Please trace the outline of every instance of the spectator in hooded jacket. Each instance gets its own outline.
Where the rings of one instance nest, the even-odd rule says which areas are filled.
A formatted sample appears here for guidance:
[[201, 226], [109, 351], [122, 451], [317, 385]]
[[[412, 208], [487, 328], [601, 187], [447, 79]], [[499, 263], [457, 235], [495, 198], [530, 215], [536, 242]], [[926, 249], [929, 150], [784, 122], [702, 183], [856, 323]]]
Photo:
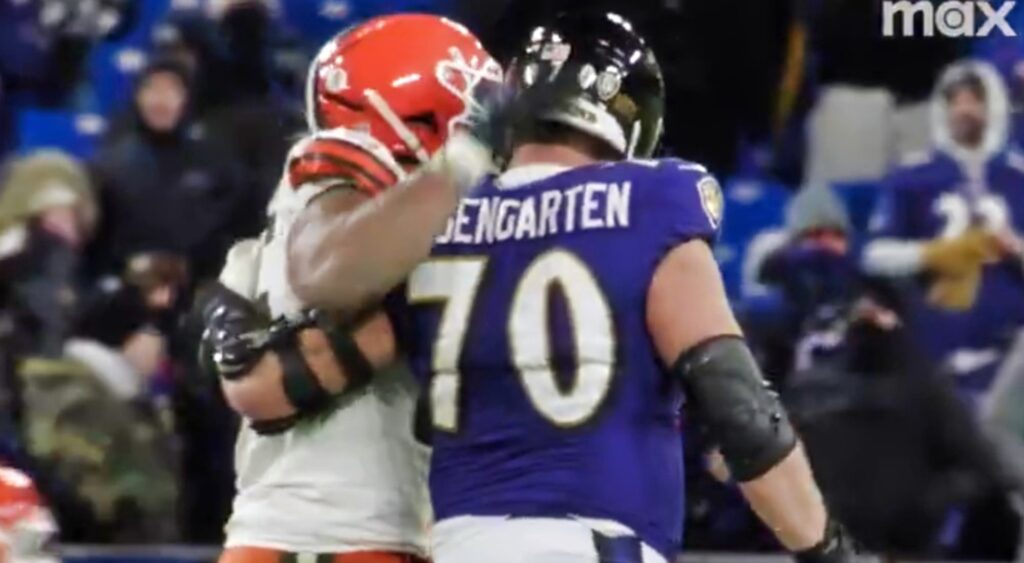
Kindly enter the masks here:
[[[154, 59], [173, 61], [186, 70], [191, 78], [190, 115], [201, 122], [212, 110], [230, 103], [231, 79], [225, 44], [217, 29], [217, 25], [200, 11], [173, 12], [152, 30], [152, 49]], [[133, 108], [126, 107], [112, 118], [103, 138], [103, 145], [114, 144], [134, 129], [135, 121]]]
[[223, 38], [218, 32], [217, 24], [200, 11], [175, 12], [153, 30], [154, 51], [158, 56], [173, 59], [186, 66], [194, 79], [194, 92], [193, 109], [197, 115], [203, 116], [210, 110], [230, 103], [229, 95], [232, 88], [227, 48]]
[[[176, 64], [187, 71], [192, 79], [191, 114], [202, 123], [209, 138], [232, 149], [251, 195], [244, 200], [245, 210], [237, 215], [241, 222], [238, 226], [245, 236], [254, 236], [262, 230], [265, 208], [279, 178], [280, 168], [294, 135], [304, 130], [298, 92], [287, 92], [282, 89], [273, 62], [274, 31], [271, 7], [259, 0], [231, 0], [214, 6], [210, 17], [198, 11], [175, 13], [153, 30], [153, 44], [156, 57]], [[130, 109], [115, 118], [104, 139], [105, 146], [114, 143], [133, 130], [134, 118]]]
[[73, 325], [77, 296], [77, 281], [79, 258], [82, 247], [92, 231], [97, 218], [95, 200], [85, 168], [61, 152], [43, 151], [13, 161], [9, 166], [0, 185], [0, 431], [6, 434], [19, 423], [21, 412], [20, 387], [16, 374], [16, 367], [24, 357], [31, 355], [52, 358], [58, 357]]
[[54, 151], [42, 151], [11, 162], [0, 192], [0, 307], [14, 314], [20, 338], [27, 339], [27, 352], [50, 357], [58, 356], [72, 326], [77, 290], [79, 256], [97, 221], [97, 206], [88, 175], [83, 166], [64, 154]]
[[228, 147], [210, 140], [189, 119], [190, 86], [188, 71], [179, 63], [168, 60], [156, 60], [139, 75], [133, 100], [134, 122], [132, 130], [100, 153], [93, 164], [105, 220], [93, 254], [94, 274], [121, 272], [129, 256], [142, 252], [161, 251], [186, 257], [199, 281], [216, 275], [222, 256], [232, 241], [240, 235], [238, 221], [245, 212], [248, 198], [253, 197], [242, 179], [238, 163]]
[[1016, 331], [1024, 325], [1024, 271], [1020, 233], [1024, 232], [1024, 155], [1008, 144], [1008, 103], [1005, 85], [995, 69], [987, 63], [968, 61], [951, 66], [940, 79], [935, 92], [932, 109], [934, 145], [930, 152], [912, 157], [888, 176], [882, 187], [879, 206], [871, 226], [874, 238], [865, 249], [864, 264], [868, 273], [903, 282], [911, 288], [914, 299], [906, 320], [918, 345], [951, 376], [965, 399], [975, 404], [984, 397]]
[[774, 291], [775, 299], [766, 302], [770, 305], [746, 310], [743, 320], [744, 327], [754, 342], [763, 366], [779, 383], [784, 384], [784, 378], [801, 359], [793, 335], [805, 333], [828, 319], [835, 309], [845, 303], [857, 286], [857, 269], [850, 238], [851, 227], [849, 217], [842, 203], [831, 189], [822, 185], [809, 185], [802, 189], [790, 203], [787, 209], [784, 233], [767, 236], [756, 251], [763, 252], [763, 258], [750, 251], [747, 258], [754, 264], [758, 281]]

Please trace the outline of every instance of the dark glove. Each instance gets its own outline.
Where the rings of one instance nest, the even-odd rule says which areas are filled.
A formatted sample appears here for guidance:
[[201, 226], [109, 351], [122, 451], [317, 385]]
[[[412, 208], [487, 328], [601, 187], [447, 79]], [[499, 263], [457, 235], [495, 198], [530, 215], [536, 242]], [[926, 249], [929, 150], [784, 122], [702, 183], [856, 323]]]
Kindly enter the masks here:
[[429, 171], [439, 172], [447, 176], [461, 194], [465, 194], [474, 187], [489, 173], [501, 168], [508, 158], [515, 137], [527, 132], [568, 99], [574, 86], [567, 75], [554, 75], [551, 80], [518, 91], [508, 85], [486, 82], [476, 88], [475, 100], [464, 123], [467, 127], [466, 131], [453, 135], [425, 168]]
[[258, 311], [254, 304], [221, 284], [217, 282], [200, 301], [200, 309], [205, 329], [200, 342], [200, 363], [207, 374], [215, 378], [236, 379], [250, 371], [270, 345], [270, 324], [268, 319]]
[[795, 553], [794, 557], [797, 563], [845, 563], [852, 562], [856, 553], [853, 540], [842, 526], [834, 520], [830, 519], [827, 524], [824, 539], [812, 548]]
[[559, 73], [538, 79], [537, 83], [527, 87], [515, 88], [509, 85], [482, 82], [474, 94], [478, 104], [471, 111], [467, 120], [470, 134], [480, 142], [491, 148], [495, 156], [500, 159], [506, 156], [511, 148], [515, 132], [525, 132], [566, 102], [579, 89], [576, 79], [568, 73]]

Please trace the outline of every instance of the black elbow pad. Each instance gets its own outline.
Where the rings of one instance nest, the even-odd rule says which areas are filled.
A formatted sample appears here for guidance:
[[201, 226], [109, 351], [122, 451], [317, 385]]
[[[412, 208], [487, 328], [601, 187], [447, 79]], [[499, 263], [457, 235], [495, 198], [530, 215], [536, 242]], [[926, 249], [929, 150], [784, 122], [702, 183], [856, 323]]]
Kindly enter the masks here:
[[735, 480], [745, 482], [758, 478], [785, 458], [797, 445], [797, 437], [777, 394], [763, 378], [757, 365], [744, 340], [735, 336], [723, 336], [710, 339], [685, 352], [674, 365], [673, 372], [681, 378], [687, 397], [687, 408], [692, 409], [697, 419], [720, 449]]

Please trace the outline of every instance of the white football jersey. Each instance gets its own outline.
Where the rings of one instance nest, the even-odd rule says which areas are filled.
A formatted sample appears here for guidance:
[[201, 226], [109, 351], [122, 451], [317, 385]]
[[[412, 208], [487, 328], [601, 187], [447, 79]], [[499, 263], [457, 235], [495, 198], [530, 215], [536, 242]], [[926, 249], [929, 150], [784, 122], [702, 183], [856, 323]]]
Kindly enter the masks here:
[[[406, 367], [397, 367], [378, 374], [366, 389], [343, 398], [334, 411], [277, 436], [260, 436], [244, 426], [236, 445], [237, 494], [227, 529], [227, 547], [243, 546], [271, 548], [293, 552], [338, 553], [367, 550], [399, 551], [425, 556], [427, 552], [427, 529], [431, 517], [426, 478], [429, 451], [413, 438], [413, 415], [418, 389]], [[251, 300], [265, 301], [274, 317], [295, 315], [302, 307], [287, 283], [285, 261], [286, 234], [291, 221], [302, 205], [284, 179], [270, 207], [275, 219], [259, 241], [244, 241], [231, 250], [221, 282]]]
[[405, 369], [397, 369], [392, 373], [381, 373], [366, 391], [350, 397], [333, 413], [277, 436], [259, 436], [246, 427], [241, 430], [236, 449], [237, 494], [227, 528], [226, 546], [264, 547], [293, 552], [334, 553], [368, 550], [402, 551], [423, 556], [427, 555], [427, 529], [430, 519], [429, 499], [426, 487], [427, 450], [412, 437], [412, 414], [415, 401], [415, 386]]

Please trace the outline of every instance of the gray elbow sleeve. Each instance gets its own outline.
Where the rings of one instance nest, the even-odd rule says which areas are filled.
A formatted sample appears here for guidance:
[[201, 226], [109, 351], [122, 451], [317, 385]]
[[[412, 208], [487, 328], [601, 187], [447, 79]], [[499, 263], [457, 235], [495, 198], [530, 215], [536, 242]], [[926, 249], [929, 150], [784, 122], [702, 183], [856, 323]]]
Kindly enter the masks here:
[[751, 481], [761, 476], [788, 456], [797, 445], [797, 436], [777, 395], [763, 378], [751, 353], [742, 337], [722, 336], [710, 339], [685, 352], [674, 365], [673, 371], [682, 381], [687, 397], [687, 405], [715, 444], [719, 447], [734, 479], [740, 482]]

